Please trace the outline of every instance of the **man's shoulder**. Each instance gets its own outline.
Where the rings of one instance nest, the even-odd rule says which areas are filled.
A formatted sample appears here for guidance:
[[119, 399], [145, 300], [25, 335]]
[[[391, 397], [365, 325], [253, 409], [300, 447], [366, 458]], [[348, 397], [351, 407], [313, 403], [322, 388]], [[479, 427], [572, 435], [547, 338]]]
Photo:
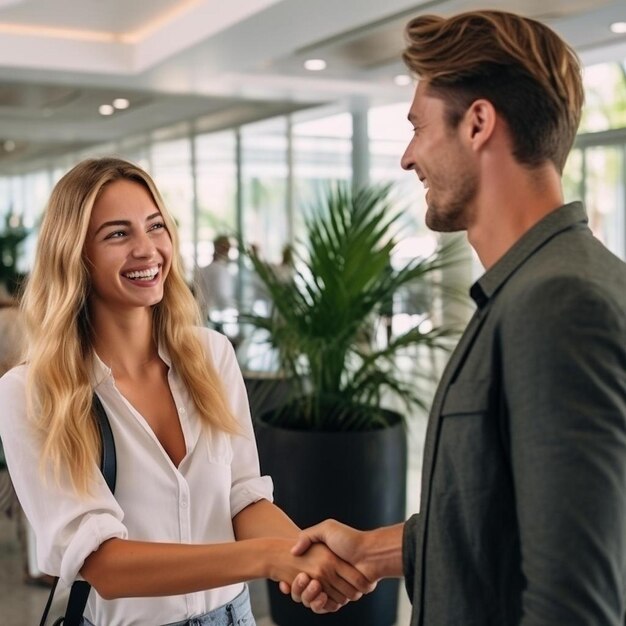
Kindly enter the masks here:
[[506, 336], [507, 330], [518, 336], [534, 336], [538, 332], [566, 333], [568, 329], [600, 327], [623, 337], [626, 330], [626, 274], [609, 277], [610, 273], [597, 272], [574, 265], [567, 268], [555, 265], [543, 267], [544, 271], [521, 272], [512, 278], [505, 293], [496, 306], [498, 322]]
[[572, 230], [555, 237], [546, 243], [522, 264], [505, 284], [506, 300], [513, 299], [517, 306], [533, 305], [546, 301], [553, 304], [558, 304], [556, 300], [573, 298], [588, 295], [594, 298], [607, 300], [626, 310], [626, 264], [588, 232]]

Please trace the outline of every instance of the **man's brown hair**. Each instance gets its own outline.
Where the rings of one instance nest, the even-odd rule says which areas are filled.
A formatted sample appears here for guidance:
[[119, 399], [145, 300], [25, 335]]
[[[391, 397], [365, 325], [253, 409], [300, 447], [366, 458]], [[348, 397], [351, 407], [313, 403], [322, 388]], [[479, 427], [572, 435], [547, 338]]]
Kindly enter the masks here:
[[407, 46], [402, 57], [409, 69], [419, 77], [427, 81], [430, 92], [446, 101], [448, 122], [456, 128], [467, 108], [476, 100], [483, 98], [490, 101], [508, 125], [512, 137], [514, 154], [518, 162], [533, 167], [550, 160], [562, 172], [568, 154], [572, 147], [580, 120], [584, 97], [580, 64], [574, 51], [548, 27], [534, 20], [505, 12], [484, 10], [464, 13], [452, 17], [422, 16], [411, 20], [406, 28]]

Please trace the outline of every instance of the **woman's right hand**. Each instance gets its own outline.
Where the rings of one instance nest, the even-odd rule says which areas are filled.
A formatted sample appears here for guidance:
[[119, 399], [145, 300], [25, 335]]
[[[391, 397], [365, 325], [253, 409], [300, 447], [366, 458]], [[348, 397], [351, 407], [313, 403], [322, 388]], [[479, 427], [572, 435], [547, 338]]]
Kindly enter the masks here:
[[371, 583], [361, 572], [345, 561], [336, 556], [326, 545], [319, 543], [312, 545], [303, 555], [296, 555], [292, 554], [293, 541], [288, 539], [271, 539], [272, 549], [268, 551], [268, 558], [269, 578], [278, 582], [285, 582], [291, 585], [298, 574], [304, 573], [312, 580], [317, 581], [321, 588], [321, 595], [317, 598], [316, 607], [324, 607], [318, 612], [332, 612], [337, 610], [348, 602], [360, 599], [364, 593], [368, 593], [374, 589], [376, 583]]

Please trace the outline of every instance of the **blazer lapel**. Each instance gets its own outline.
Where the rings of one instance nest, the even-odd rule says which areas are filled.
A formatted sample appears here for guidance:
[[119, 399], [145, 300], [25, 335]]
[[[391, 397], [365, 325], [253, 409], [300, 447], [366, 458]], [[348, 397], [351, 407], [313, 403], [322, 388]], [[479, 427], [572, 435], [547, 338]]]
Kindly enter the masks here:
[[451, 382], [454, 378], [486, 317], [488, 307], [476, 311], [470, 321], [451, 356], [444, 370], [434, 397], [429, 417], [426, 436], [422, 469], [422, 481], [420, 515], [416, 545], [417, 552], [414, 590], [414, 594], [420, 594], [413, 598], [413, 610], [416, 614], [417, 620], [412, 620], [413, 624], [421, 624], [421, 619], [423, 596], [423, 574], [425, 559], [425, 546], [433, 469], [440, 429], [441, 417], [441, 411], [447, 390]]

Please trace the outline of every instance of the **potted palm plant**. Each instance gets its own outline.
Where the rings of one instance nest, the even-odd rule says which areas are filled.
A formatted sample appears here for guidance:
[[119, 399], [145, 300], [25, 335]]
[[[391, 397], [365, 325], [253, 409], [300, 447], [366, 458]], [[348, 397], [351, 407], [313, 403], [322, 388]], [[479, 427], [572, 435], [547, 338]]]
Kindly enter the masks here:
[[[411, 260], [398, 269], [392, 266], [391, 255], [398, 239], [400, 213], [393, 210], [390, 185], [368, 187], [355, 192], [341, 183], [329, 189], [306, 221], [306, 244], [289, 278], [251, 252], [249, 256], [270, 300], [270, 314], [245, 316], [277, 353], [282, 375], [289, 383], [290, 394], [281, 389], [280, 399], [272, 398], [273, 410], [254, 416], [262, 470], [274, 478], [276, 502], [303, 528], [329, 516], [362, 529], [404, 521], [407, 464], [406, 439], [402, 414], [388, 408], [402, 406], [406, 415], [427, 401], [415, 373], [398, 367], [398, 358], [423, 350], [446, 349], [455, 331], [435, 324], [426, 311], [418, 324], [388, 339], [375, 329], [383, 314], [388, 314], [395, 295], [409, 288], [432, 294], [442, 270], [457, 260], [456, 248], [441, 245], [431, 256]], [[372, 594], [332, 615], [317, 616], [282, 596], [273, 583], [269, 583], [272, 618], [279, 626], [337, 625], [390, 626], [396, 621], [398, 581], [383, 581]], [[434, 371], [423, 369], [422, 378], [432, 378]]]

